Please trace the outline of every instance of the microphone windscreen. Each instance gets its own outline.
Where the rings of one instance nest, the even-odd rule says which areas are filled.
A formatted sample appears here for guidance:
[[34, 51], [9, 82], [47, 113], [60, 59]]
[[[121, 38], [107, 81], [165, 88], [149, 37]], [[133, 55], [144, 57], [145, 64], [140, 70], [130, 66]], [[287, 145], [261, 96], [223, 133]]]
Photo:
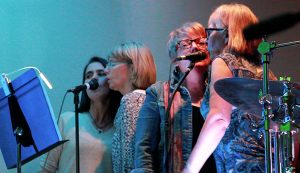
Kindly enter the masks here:
[[175, 60], [175, 61], [188, 60], [193, 61], [191, 62], [196, 62], [204, 60], [207, 56], [205, 52], [197, 51], [199, 52], [194, 52], [190, 54], [182, 56], [177, 57]]
[[90, 88], [88, 89], [92, 90], [96, 90], [99, 86], [98, 80], [94, 78], [89, 82]]

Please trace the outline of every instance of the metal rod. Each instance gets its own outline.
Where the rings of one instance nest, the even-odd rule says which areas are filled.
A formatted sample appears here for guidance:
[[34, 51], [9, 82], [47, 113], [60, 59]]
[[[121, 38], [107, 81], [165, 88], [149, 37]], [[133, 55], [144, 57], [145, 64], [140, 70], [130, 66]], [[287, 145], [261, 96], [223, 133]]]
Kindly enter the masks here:
[[[263, 105], [263, 110], [262, 115], [264, 119], [264, 124], [265, 148], [265, 172], [267, 173], [271, 173], [272, 171], [272, 157], [271, 152], [272, 154], [271, 144], [270, 125], [270, 118], [269, 120], [270, 111], [269, 102], [268, 104], [266, 100]], [[262, 57], [263, 63], [263, 95], [266, 96], [269, 94], [268, 75], [268, 66], [269, 60], [268, 62], [267, 57], [265, 53]]]
[[80, 163], [79, 146], [79, 119], [78, 110], [79, 98], [79, 94], [78, 92], [74, 92], [74, 97], [75, 113], [75, 131], [76, 145], [75, 143], [76, 147], [76, 173], [80, 173]]
[[21, 173], [21, 144], [22, 143], [18, 142], [17, 147], [17, 173]]
[[279, 152], [280, 148], [280, 142], [279, 133], [280, 132], [276, 131], [274, 133], [274, 155], [275, 163], [274, 161], [275, 165], [275, 173], [281, 173], [280, 168], [280, 150]]
[[276, 44], [275, 47], [271, 48], [272, 49], [270, 50], [279, 48], [284, 47], [293, 46], [300, 45], [300, 40], [296, 41], [288, 42], [286, 43]]
[[271, 105], [271, 101], [267, 99], [271, 98], [269, 96], [269, 69], [270, 48], [270, 44], [263, 39], [263, 41], [259, 44], [258, 49], [258, 50], [261, 55], [262, 64], [263, 68], [263, 96], [264, 98], [262, 104], [263, 112], [262, 110], [262, 115], [264, 122], [264, 135], [265, 155], [265, 173], [271, 173], [272, 171], [272, 150], [271, 145], [270, 124], [270, 118], [272, 114]]

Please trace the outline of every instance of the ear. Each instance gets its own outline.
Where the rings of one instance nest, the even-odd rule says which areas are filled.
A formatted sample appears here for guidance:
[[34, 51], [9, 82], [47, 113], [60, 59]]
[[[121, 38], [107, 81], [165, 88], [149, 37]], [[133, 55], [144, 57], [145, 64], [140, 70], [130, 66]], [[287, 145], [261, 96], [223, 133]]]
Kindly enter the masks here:
[[224, 35], [224, 39], [226, 46], [228, 43], [229, 37], [228, 32], [227, 30], [226, 33]]
[[223, 31], [225, 32], [224, 35], [224, 39], [226, 44], [227, 44], [229, 39], [228, 30]]
[[130, 65], [128, 69], [130, 69], [128, 71], [130, 78], [131, 81], [134, 81], [136, 79], [137, 75], [134, 70], [133, 65]]

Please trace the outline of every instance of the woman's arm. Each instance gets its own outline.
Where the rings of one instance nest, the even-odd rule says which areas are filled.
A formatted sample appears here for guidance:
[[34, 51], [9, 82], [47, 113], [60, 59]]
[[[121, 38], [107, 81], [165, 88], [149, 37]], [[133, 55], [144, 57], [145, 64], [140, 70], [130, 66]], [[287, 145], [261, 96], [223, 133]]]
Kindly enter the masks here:
[[196, 144], [188, 160], [185, 168], [183, 172], [188, 173], [196, 172], [198, 173], [208, 158], [214, 151], [224, 135], [227, 128], [230, 122], [232, 109], [232, 105], [230, 104], [219, 96], [214, 89], [214, 83], [218, 80], [229, 77], [232, 77], [232, 73], [224, 61], [220, 58], [216, 58], [212, 63], [212, 67], [210, 89], [210, 98], [209, 102], [210, 106], [210, 110], [200, 133]]

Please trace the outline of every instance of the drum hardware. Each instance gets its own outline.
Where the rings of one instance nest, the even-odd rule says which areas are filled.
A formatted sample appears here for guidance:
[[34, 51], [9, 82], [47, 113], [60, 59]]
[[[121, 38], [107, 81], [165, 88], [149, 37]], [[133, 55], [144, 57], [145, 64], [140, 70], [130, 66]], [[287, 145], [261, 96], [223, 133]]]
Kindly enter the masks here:
[[[262, 96], [266, 96], [270, 94], [269, 87], [269, 64], [273, 53], [272, 50], [276, 49], [281, 47], [292, 46], [300, 44], [300, 41], [291, 42], [287, 43], [279, 44], [278, 45], [274, 42], [268, 43], [265, 36], [262, 41], [259, 45], [257, 50], [261, 55], [262, 64], [263, 70], [263, 77]], [[270, 124], [272, 113], [272, 105], [268, 101], [264, 100], [262, 104], [262, 116], [264, 120], [264, 133], [265, 155], [265, 173], [271, 173], [273, 168], [272, 163], [272, 154], [271, 137]], [[288, 140], [285, 142], [281, 143], [279, 148], [286, 148], [287, 150], [282, 157], [285, 158], [284, 161], [287, 159], [284, 157], [291, 157], [290, 145], [291, 141], [291, 137], [290, 120], [283, 126], [287, 128], [280, 129], [280, 130], [284, 129], [288, 135], [284, 135], [282, 140]], [[286, 173], [295, 170], [289, 164], [288, 166], [289, 161], [284, 162], [281, 168], [280, 162], [279, 149], [275, 147], [275, 155], [274, 153], [275, 161], [275, 173]], [[280, 137], [279, 135], [274, 135], [274, 140], [276, 144], [277, 147], [278, 141]], [[284, 96], [286, 94], [286, 90], [288, 90], [289, 86], [287, 88], [285, 84]], [[285, 111], [291, 113], [291, 110], [287, 109]], [[291, 114], [284, 116], [287, 118]], [[286, 98], [283, 96], [284, 100]]]
[[279, 149], [280, 150], [275, 153], [279, 153], [278, 157], [279, 158], [275, 157], [275, 165], [277, 169], [275, 170], [280, 170], [280, 172], [287, 173], [292, 173], [295, 169], [292, 164], [295, 158], [294, 146], [294, 142], [292, 136], [292, 120], [294, 119], [293, 110], [295, 103], [295, 97], [293, 93], [291, 91], [291, 86], [289, 85], [289, 81], [285, 80], [284, 81], [284, 88], [283, 95], [280, 100], [281, 100], [280, 104], [283, 108], [284, 112], [284, 119], [283, 117], [282, 122], [280, 125], [280, 133], [278, 137], [274, 139], [274, 141], [278, 139], [280, 143]]

